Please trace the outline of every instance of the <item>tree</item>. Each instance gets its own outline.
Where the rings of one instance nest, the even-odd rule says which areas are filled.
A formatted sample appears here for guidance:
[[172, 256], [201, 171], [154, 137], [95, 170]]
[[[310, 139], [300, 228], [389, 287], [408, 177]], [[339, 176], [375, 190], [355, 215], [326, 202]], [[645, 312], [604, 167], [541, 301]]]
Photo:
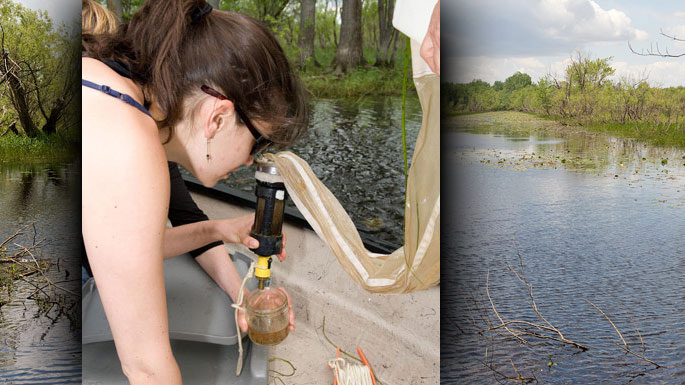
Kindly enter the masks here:
[[390, 59], [394, 54], [389, 51], [396, 46], [392, 43], [398, 38], [398, 32], [392, 25], [392, 20], [394, 9], [395, 0], [378, 0], [378, 15], [379, 37], [379, 51], [376, 58], [375, 66], [389, 67], [393, 63]]
[[361, 0], [343, 0], [341, 23], [340, 40], [334, 61], [335, 73], [343, 73], [362, 64], [364, 60], [362, 46], [361, 11], [362, 7]]
[[517, 71], [516, 73], [506, 79], [504, 83], [504, 90], [510, 92], [520, 89], [524, 88], [532, 84], [531, 78], [528, 74], [522, 73]]
[[548, 77], [544, 77], [538, 81], [536, 92], [536, 97], [539, 104], [544, 110], [546, 115], [550, 115], [550, 109], [553, 104], [552, 98], [554, 90], [551, 82]]
[[[78, 92], [78, 80], [81, 71], [74, 71], [81, 61], [77, 55], [81, 50], [77, 33], [67, 34], [63, 27], [59, 33], [55, 31], [46, 13], [33, 11], [10, 1], [0, 1], [0, 86], [5, 86], [0, 91], [0, 102], [3, 106], [3, 115], [0, 120], [14, 126], [14, 131], [22, 135], [34, 137], [42, 133], [56, 133], [58, 121], [63, 120], [66, 110], [73, 109], [73, 101]], [[74, 124], [67, 121], [65, 125]], [[7, 110], [6, 105], [12, 106]]]
[[276, 22], [280, 18], [281, 14], [290, 1], [291, 0], [256, 0], [257, 12], [258, 12], [257, 16], [259, 20], [263, 22], [268, 26], [270, 26]]
[[315, 26], [316, 8], [316, 0], [301, 0], [299, 48], [299, 64], [300, 68], [304, 68], [309, 61], [315, 66], [318, 67], [319, 65], [314, 55]]
[[569, 80], [579, 88], [581, 92], [587, 88], [603, 86], [608, 80], [609, 76], [613, 75], [615, 71], [610, 64], [613, 57], [591, 60], [589, 56], [584, 56], [578, 51], [575, 58], [571, 56], [571, 64], [566, 68], [567, 80]]

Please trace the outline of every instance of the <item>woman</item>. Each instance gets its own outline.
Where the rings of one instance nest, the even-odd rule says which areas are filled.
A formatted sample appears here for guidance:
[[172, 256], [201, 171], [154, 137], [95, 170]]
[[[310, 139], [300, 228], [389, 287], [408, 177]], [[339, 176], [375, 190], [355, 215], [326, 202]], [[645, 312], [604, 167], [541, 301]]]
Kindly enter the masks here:
[[179, 369], [170, 349], [162, 266], [163, 258], [179, 254], [219, 239], [252, 247], [256, 240], [248, 236], [253, 216], [217, 221], [207, 221], [165, 229], [169, 197], [169, 173], [166, 161], [179, 162], [206, 186], [212, 186], [242, 165], [250, 165], [255, 154], [272, 143], [283, 146], [295, 140], [307, 126], [307, 101], [281, 48], [268, 30], [245, 15], [213, 10], [203, 1], [180, 0], [160, 1], [149, 0], [132, 19], [114, 35], [84, 36], [83, 83], [83, 233], [88, 257], [110, 325], [124, 373], [132, 384], [146, 383], [181, 384]]

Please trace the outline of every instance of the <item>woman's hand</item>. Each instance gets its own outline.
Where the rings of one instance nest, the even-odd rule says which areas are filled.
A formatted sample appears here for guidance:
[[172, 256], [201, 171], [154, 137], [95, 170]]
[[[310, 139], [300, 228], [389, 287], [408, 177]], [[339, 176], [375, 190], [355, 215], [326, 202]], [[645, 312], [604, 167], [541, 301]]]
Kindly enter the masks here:
[[[254, 214], [255, 213], [239, 217], [221, 220], [217, 220], [217, 229], [220, 239], [229, 243], [233, 243], [242, 244], [251, 249], [257, 248], [259, 246], [259, 242], [254, 238], [249, 235], [254, 221]], [[283, 261], [286, 257], [285, 247], [286, 241], [285, 233], [283, 233], [282, 249], [280, 253], [276, 255], [279, 261]]]

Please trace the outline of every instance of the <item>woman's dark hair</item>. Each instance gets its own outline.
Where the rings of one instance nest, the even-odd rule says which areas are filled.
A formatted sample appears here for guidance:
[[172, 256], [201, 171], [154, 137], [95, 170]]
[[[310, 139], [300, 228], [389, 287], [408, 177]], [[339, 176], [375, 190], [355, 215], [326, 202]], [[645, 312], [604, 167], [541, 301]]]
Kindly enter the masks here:
[[270, 31], [256, 20], [239, 13], [215, 10], [193, 21], [190, 16], [207, 5], [204, 0], [148, 0], [127, 24], [122, 24], [115, 34], [98, 36], [84, 35], [83, 44], [86, 56], [117, 61], [131, 69], [133, 81], [142, 86], [147, 96], [151, 93], [166, 116], [158, 125], [173, 127], [183, 116], [185, 99], [205, 84], [223, 93], [244, 111], [249, 119], [265, 122], [273, 128], [268, 135], [271, 140], [284, 146], [293, 142], [307, 127], [309, 114], [306, 94], [280, 46]]

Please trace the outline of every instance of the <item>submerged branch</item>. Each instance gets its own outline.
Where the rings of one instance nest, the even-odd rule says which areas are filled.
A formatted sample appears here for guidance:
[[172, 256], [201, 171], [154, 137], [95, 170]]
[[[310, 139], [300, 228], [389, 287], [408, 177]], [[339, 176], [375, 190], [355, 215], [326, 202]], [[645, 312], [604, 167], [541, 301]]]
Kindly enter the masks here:
[[[584, 300], [591, 305], [603, 315], [609, 322], [617, 333], [623, 344], [623, 346], [617, 343], [615, 343], [617, 346], [626, 352], [647, 362], [654, 365], [659, 368], [663, 366], [641, 355], [632, 351], [626, 342], [623, 336], [619, 330], [608, 315], [597, 306], [587, 299]], [[644, 344], [643, 347], [644, 350]]]

